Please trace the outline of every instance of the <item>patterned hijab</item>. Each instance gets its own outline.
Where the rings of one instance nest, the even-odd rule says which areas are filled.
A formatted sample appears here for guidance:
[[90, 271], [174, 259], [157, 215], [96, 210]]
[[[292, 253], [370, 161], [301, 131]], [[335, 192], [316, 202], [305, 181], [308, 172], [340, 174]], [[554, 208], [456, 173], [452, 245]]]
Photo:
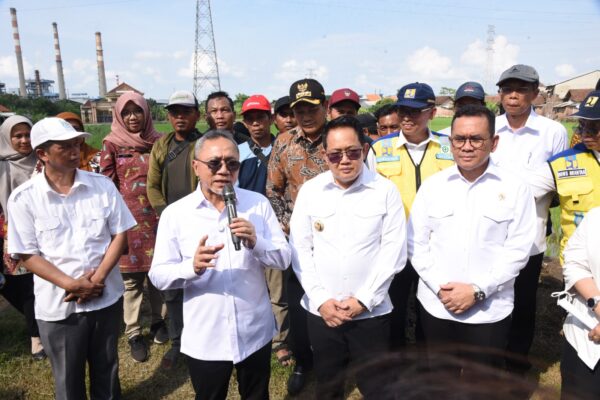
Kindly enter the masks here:
[[32, 123], [28, 118], [21, 116], [15, 115], [8, 118], [0, 127], [0, 205], [5, 213], [8, 199], [13, 190], [30, 178], [34, 170], [37, 160], [33, 151], [26, 156], [20, 154], [12, 147], [11, 138], [11, 132], [16, 125], [26, 123], [31, 129]]
[[[109, 141], [120, 147], [133, 148], [141, 152], [147, 152], [151, 149], [153, 144], [161, 135], [155, 130], [150, 113], [149, 107], [145, 99], [140, 95], [134, 92], [127, 92], [119, 97], [113, 110], [113, 120], [110, 134], [105, 137], [103, 141]], [[131, 101], [143, 110], [144, 118], [143, 128], [140, 132], [136, 133], [129, 132], [126, 127], [121, 114], [126, 104]]]

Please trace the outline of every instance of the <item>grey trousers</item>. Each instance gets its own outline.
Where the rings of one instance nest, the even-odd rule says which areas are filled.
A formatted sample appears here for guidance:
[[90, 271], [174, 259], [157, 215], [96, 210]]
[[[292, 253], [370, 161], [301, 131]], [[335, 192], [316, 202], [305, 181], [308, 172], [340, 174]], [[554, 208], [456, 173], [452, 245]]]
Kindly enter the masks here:
[[90, 371], [90, 396], [92, 400], [121, 399], [121, 392], [118, 374], [118, 340], [121, 317], [122, 303], [120, 299], [114, 304], [101, 310], [72, 314], [62, 321], [46, 321], [38, 320], [41, 341], [50, 360], [55, 384], [55, 396], [57, 400], [76, 400], [87, 399], [85, 380], [86, 361]]

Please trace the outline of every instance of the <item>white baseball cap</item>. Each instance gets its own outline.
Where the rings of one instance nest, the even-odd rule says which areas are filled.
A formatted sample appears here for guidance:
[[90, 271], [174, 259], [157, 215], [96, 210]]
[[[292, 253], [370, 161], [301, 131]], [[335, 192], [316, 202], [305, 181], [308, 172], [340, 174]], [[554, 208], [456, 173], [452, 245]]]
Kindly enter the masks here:
[[188, 91], [176, 91], [170, 96], [169, 101], [165, 108], [168, 108], [175, 105], [179, 105], [183, 106], [188, 107], [198, 108], [198, 103], [196, 98], [192, 92]]
[[64, 119], [53, 117], [49, 117], [41, 120], [33, 125], [30, 136], [31, 138], [31, 145], [33, 149], [48, 141], [64, 141], [78, 137], [89, 138], [92, 134], [85, 132], [81, 132], [77, 131]]

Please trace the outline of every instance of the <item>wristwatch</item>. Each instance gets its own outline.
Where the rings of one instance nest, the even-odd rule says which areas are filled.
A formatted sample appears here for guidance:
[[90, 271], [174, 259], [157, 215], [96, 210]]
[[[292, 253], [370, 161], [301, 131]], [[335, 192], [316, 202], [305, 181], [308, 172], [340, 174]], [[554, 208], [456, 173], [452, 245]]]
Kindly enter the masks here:
[[473, 284], [472, 285], [474, 292], [474, 298], [476, 302], [482, 301], [485, 300], [486, 295], [485, 294], [477, 285]]
[[591, 307], [591, 310], [595, 310], [595, 309], [600, 302], [600, 296], [595, 296], [588, 299], [587, 300], [587, 304], [590, 309]]

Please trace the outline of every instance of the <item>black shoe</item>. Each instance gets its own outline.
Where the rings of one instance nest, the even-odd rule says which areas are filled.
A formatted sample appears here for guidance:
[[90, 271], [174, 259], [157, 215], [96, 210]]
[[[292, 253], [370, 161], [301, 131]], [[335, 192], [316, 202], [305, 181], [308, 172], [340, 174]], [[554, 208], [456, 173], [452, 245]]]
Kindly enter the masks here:
[[288, 395], [294, 396], [301, 392], [306, 382], [306, 378], [309, 370], [297, 364], [294, 368], [292, 375], [288, 378], [287, 385]]
[[168, 331], [165, 322], [161, 321], [152, 325], [150, 329], [150, 335], [153, 339], [154, 343], [161, 344], [166, 343], [169, 339]]
[[32, 359], [35, 361], [42, 361], [46, 359], [47, 358], [47, 354], [46, 354], [44, 349], [43, 349], [38, 352], [33, 354], [32, 355]]
[[177, 362], [178, 357], [180, 353], [179, 348], [171, 347], [164, 355], [161, 361], [161, 368], [164, 370], [168, 371], [172, 369], [173, 369]]
[[137, 362], [143, 362], [147, 360], [149, 355], [147, 346], [142, 336], [143, 335], [137, 335], [127, 340], [130, 347], [132, 359]]

